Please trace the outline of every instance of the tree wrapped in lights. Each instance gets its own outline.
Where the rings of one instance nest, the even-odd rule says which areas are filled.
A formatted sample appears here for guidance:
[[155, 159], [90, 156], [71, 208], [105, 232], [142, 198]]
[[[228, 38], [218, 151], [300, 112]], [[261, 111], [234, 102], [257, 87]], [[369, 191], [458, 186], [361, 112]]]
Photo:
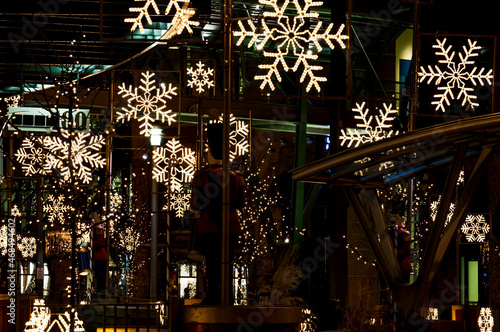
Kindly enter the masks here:
[[141, 73], [141, 81], [142, 85], [138, 88], [143, 92], [140, 94], [137, 88], [130, 86], [127, 88], [124, 82], [120, 87], [118, 94], [123, 98], [127, 99], [128, 106], [117, 112], [117, 121], [129, 121], [136, 118], [140, 123], [141, 135], [149, 136], [155, 120], [159, 120], [163, 123], [166, 121], [170, 126], [175, 120], [176, 115], [171, 109], [167, 109], [167, 101], [177, 94], [177, 87], [173, 87], [171, 83], [167, 86], [162, 84], [159, 89], [155, 85], [154, 78], [155, 74], [148, 71]]
[[[264, 89], [268, 84], [272, 91], [275, 87], [271, 77], [275, 76], [278, 81], [283, 81], [279, 72], [280, 64], [284, 72], [297, 71], [302, 67], [301, 84], [308, 77], [309, 81], [306, 87], [308, 93], [313, 85], [316, 90], [320, 92], [319, 82], [326, 82], [326, 77], [318, 76], [316, 72], [324, 68], [318, 65], [310, 65], [310, 61], [318, 60], [318, 55], [323, 49], [321, 41], [327, 44], [330, 49], [334, 49], [334, 40], [343, 50], [346, 46], [344, 40], [349, 38], [343, 34], [344, 24], [340, 25], [336, 33], [332, 33], [333, 22], [323, 29], [323, 23], [319, 18], [319, 13], [310, 11], [312, 7], [323, 5], [322, 1], [305, 0], [303, 6], [296, 0], [285, 0], [280, 8], [277, 0], [259, 0], [259, 4], [271, 6], [274, 11], [263, 13], [264, 18], [259, 20], [258, 25], [262, 27], [262, 33], [258, 30], [252, 20], [248, 20], [248, 30], [240, 19], [238, 23], [239, 31], [234, 31], [234, 36], [239, 37], [236, 45], [240, 46], [246, 38], [250, 38], [248, 47], [255, 45], [258, 49], [262, 49], [264, 57], [271, 60], [272, 64], [261, 64], [257, 66], [266, 74], [254, 76], [256, 80], [263, 80], [259, 88]], [[292, 17], [289, 13], [291, 4], [295, 7], [296, 15]], [[296, 58], [295, 63], [289, 64], [287, 59], [291, 57]], [[317, 22], [315, 26], [305, 23], [311, 19]], [[265, 48], [269, 45], [270, 49]]]

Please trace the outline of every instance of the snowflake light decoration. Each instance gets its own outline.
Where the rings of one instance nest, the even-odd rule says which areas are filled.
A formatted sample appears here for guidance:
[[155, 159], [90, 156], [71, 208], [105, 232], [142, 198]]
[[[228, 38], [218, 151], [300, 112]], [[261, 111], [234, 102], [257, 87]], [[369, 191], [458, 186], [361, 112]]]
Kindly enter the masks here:
[[461, 231], [463, 235], [464, 235], [468, 242], [485, 242], [486, 236], [490, 230], [490, 226], [486, 220], [485, 215], [479, 214], [468, 214], [465, 220], [461, 227]]
[[[362, 104], [356, 103], [356, 107], [351, 110], [355, 113], [359, 113], [353, 118], [363, 121], [354, 129], [348, 128], [347, 131], [341, 128], [341, 146], [347, 143], [347, 147], [350, 148], [354, 143], [354, 147], [357, 147], [362, 144], [369, 143], [391, 137], [396, 135], [400, 132], [392, 130], [392, 126], [389, 122], [395, 120], [394, 114], [397, 114], [397, 110], [392, 109], [392, 104], [387, 105], [383, 103], [384, 110], [379, 109], [379, 115], [373, 116], [368, 114], [370, 109], [363, 110], [365, 106], [365, 101]], [[374, 118], [376, 123], [372, 124]]]
[[118, 244], [128, 253], [130, 254], [134, 253], [140, 244], [140, 238], [141, 234], [139, 230], [138, 230], [132, 226], [128, 226], [130, 227], [126, 227], [125, 231], [119, 233], [119, 240]]
[[[441, 200], [441, 196], [439, 196], [437, 201], [432, 202], [430, 206], [430, 216], [432, 221], [435, 221], [435, 219], [437, 215], [439, 205]], [[450, 203], [449, 211], [445, 221], [444, 227], [446, 227], [451, 221], [455, 209], [455, 205], [454, 203]]]
[[190, 149], [183, 146], [179, 141], [174, 138], [168, 141], [165, 147], [160, 147], [153, 150], [153, 162], [154, 166], [153, 171], [153, 177], [156, 181], [164, 183], [169, 185], [171, 192], [180, 191], [185, 183], [189, 183], [193, 178], [195, 170], [195, 165], [196, 161], [195, 152]]
[[430, 307], [429, 306], [427, 315], [426, 320], [438, 320], [439, 314], [438, 316], [439, 311], [438, 308], [434, 308]]
[[43, 205], [43, 212], [48, 213], [48, 222], [53, 223], [58, 221], [63, 225], [65, 221], [65, 213], [71, 210], [71, 208], [69, 205], [65, 205], [64, 202], [65, 199], [63, 195], [61, 195], [56, 198], [53, 195], [49, 194], [47, 199], [47, 203]]
[[[170, 203], [170, 208], [167, 203], [163, 208], [163, 210], [168, 211], [175, 211], [175, 216], [179, 218], [183, 217], [184, 213], [184, 211], [188, 210], [190, 205], [190, 192], [180, 192], [176, 193], [172, 193], [169, 198], [167, 197], [168, 198]], [[165, 195], [166, 196], [169, 194]]]
[[43, 138], [29, 138], [27, 137], [23, 139], [22, 144], [15, 154], [16, 160], [21, 164], [21, 168], [27, 176], [41, 175], [45, 175], [50, 172], [47, 153], [43, 148]]
[[50, 309], [46, 307], [43, 299], [35, 299], [34, 304], [33, 311], [31, 312], [29, 321], [26, 323], [25, 327], [24, 332], [43, 332], [50, 331], [46, 328], [50, 325], [51, 315]]
[[493, 319], [491, 308], [487, 308], [481, 307], [480, 312], [478, 320], [478, 326], [480, 330], [480, 332], [492, 332], [494, 324], [494, 317]]
[[86, 184], [90, 183], [92, 179], [92, 173], [94, 169], [104, 167], [106, 163], [105, 159], [101, 156], [100, 151], [105, 144], [103, 136], [95, 136], [88, 133], [81, 133], [71, 134], [67, 132], [63, 132], [60, 136], [47, 136], [43, 138], [44, 147], [49, 151], [48, 163], [45, 167], [57, 171], [64, 181], [69, 181], [73, 176], [80, 180]]
[[175, 120], [176, 114], [170, 109], [166, 110], [168, 100], [177, 95], [177, 87], [173, 87], [170, 82], [168, 88], [164, 85], [160, 85], [160, 89], [154, 86], [155, 82], [154, 78], [155, 74], [148, 71], [141, 73], [141, 81], [142, 85], [138, 88], [144, 93], [139, 95], [138, 89], [131, 86], [127, 88], [124, 82], [120, 87], [118, 94], [127, 99], [128, 105], [118, 112], [117, 120], [122, 122], [137, 118], [140, 123], [141, 135], [149, 136], [150, 132], [153, 127], [153, 122], [160, 119], [163, 124], [166, 120], [170, 126]]
[[[172, 25], [170, 29], [174, 29], [175, 33], [180, 34], [186, 29], [189, 33], [193, 33], [191, 26], [199, 26], [199, 22], [190, 20], [191, 17], [195, 14], [195, 10], [192, 8], [181, 7], [180, 3], [189, 3], [189, 0], [170, 0], [165, 11], [165, 16], [173, 13], [173, 17], [171, 21]], [[136, 2], [141, 1], [145, 1], [142, 7], [130, 7], [129, 10], [132, 13], [139, 13], [136, 17], [123, 20], [127, 23], [133, 23], [130, 31], [135, 31], [136, 28], [139, 28], [140, 32], [143, 33], [145, 32], [142, 22], [144, 18], [150, 26], [153, 22], [149, 13], [149, 8], [152, 7], [155, 13], [159, 16], [160, 12], [155, 0], [135, 0]]]
[[[273, 74], [278, 81], [282, 81], [278, 68], [280, 64], [285, 72], [291, 71], [296, 72], [302, 64], [303, 71], [300, 80], [301, 84], [308, 76], [309, 80], [306, 90], [308, 93], [313, 85], [319, 93], [320, 89], [319, 82], [326, 82], [326, 77], [316, 75], [315, 71], [321, 71], [324, 67], [317, 65], [310, 65], [309, 61], [318, 59], [318, 55], [323, 49], [319, 41], [324, 41], [330, 49], [334, 49], [333, 39], [337, 42], [343, 50], [346, 46], [342, 40], [348, 39], [348, 35], [343, 35], [344, 24], [341, 25], [335, 34], [330, 34], [334, 24], [332, 22], [322, 31], [323, 22], [318, 19], [319, 13], [309, 11], [311, 7], [324, 5], [322, 1], [305, 0], [302, 7], [297, 0], [285, 0], [282, 6], [278, 6], [278, 0], [259, 0], [260, 4], [272, 6], [274, 12], [263, 12], [264, 18], [259, 22], [263, 32], [258, 31], [254, 23], [248, 19], [249, 31], [245, 27], [242, 20], [237, 21], [240, 31], [234, 31], [234, 36], [239, 37], [236, 45], [240, 46], [246, 38], [250, 38], [248, 48], [255, 44], [258, 49], [264, 49], [263, 53], [264, 57], [272, 59], [272, 64], [261, 64], [257, 67], [267, 72], [263, 75], [256, 75], [254, 79], [263, 81], [259, 88], [264, 89], [268, 84], [272, 91], [275, 87], [272, 78]], [[292, 18], [286, 13], [288, 8], [292, 3], [298, 14]], [[305, 23], [310, 19], [318, 20], [314, 27]], [[264, 50], [268, 43], [276, 46], [276, 50]], [[286, 59], [290, 57], [296, 58], [294, 65], [289, 65]], [[267, 19], [276, 21], [271, 24]], [[270, 28], [270, 24], [276, 26]], [[310, 48], [311, 43], [314, 47]]]
[[12, 96], [9, 97], [3, 99], [7, 103], [8, 107], [18, 107], [21, 97], [20, 95], [16, 95]]
[[36, 252], [36, 241], [35, 237], [22, 237], [18, 242], [18, 243], [17, 247], [23, 258], [31, 258], [35, 256]]
[[[231, 163], [236, 157], [245, 155], [249, 153], [249, 125], [245, 121], [239, 120], [232, 114], [230, 114], [230, 130], [229, 139], [230, 145], [229, 158]], [[220, 116], [217, 121], [219, 123], [223, 123], [223, 118], [224, 117]], [[213, 124], [213, 120], [209, 122]]]
[[12, 209], [11, 210], [11, 216], [16, 217], [21, 217], [21, 213], [17, 205], [13, 205]]
[[[486, 84], [491, 85], [493, 77], [492, 69], [485, 73], [484, 67], [478, 71], [475, 62], [472, 58], [478, 56], [478, 51], [482, 48], [477, 45], [477, 41], [472, 41], [468, 38], [468, 47], [463, 46], [463, 53], [459, 53], [459, 62], [455, 62], [455, 51], [450, 53], [452, 46], [446, 46], [447, 38], [442, 40], [436, 39], [436, 44], [431, 47], [437, 49], [435, 55], [445, 57], [437, 63], [444, 64], [446, 68], [442, 70], [439, 65], [425, 67], [421, 66], [418, 74], [420, 78], [419, 82], [423, 82], [427, 79], [427, 84], [431, 84], [433, 79], [439, 93], [433, 95], [437, 100], [431, 102], [432, 105], [436, 105], [435, 111], [440, 109], [445, 113], [445, 105], [450, 107], [450, 99], [462, 100], [462, 106], [469, 105], [473, 109], [479, 105], [476, 95], [472, 94], [477, 85], [483, 86]], [[446, 86], [441, 86], [441, 81], [445, 82]], [[459, 93], [456, 95], [454, 91]]]
[[203, 93], [205, 90], [205, 85], [207, 90], [215, 86], [213, 78], [214, 74], [214, 69], [210, 68], [204, 68], [205, 65], [200, 61], [196, 65], [197, 68], [189, 67], [186, 74], [191, 75], [187, 82], [187, 87], [196, 88], [197, 93]]
[[[59, 314], [57, 319], [53, 320], [49, 327], [46, 331], [52, 331], [53, 328], [56, 324], [59, 329], [60, 332], [70, 332], [71, 330], [71, 323], [70, 325], [71, 317], [69, 313], [70, 312], [65, 312], [64, 314], [60, 315]], [[78, 313], [74, 311], [74, 323], [73, 330], [71, 331], [78, 332], [85, 332], [85, 330], [83, 326], [83, 321], [81, 321], [78, 317]]]

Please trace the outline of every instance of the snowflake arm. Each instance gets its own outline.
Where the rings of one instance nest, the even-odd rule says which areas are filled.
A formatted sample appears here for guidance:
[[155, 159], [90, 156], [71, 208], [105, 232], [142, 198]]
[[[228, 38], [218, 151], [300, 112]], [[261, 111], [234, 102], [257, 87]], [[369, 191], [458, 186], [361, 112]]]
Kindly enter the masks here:
[[165, 11], [165, 14], [168, 15], [172, 9], [175, 9], [175, 13], [173, 18], [171, 22], [173, 27], [175, 27], [177, 34], [181, 34], [185, 28], [189, 33], [193, 33], [191, 26], [199, 26], [199, 22], [190, 20], [191, 17], [195, 14], [195, 10], [193, 8], [189, 8], [185, 9], [180, 7], [179, 3], [189, 3], [191, 0], [170, 0], [170, 1]]
[[[142, 20], [144, 17], [150, 26], [153, 22], [149, 14], [149, 6], [152, 6], [156, 14], [159, 15], [160, 11], [155, 1], [156, 0], [146, 0], [146, 3], [141, 7], [132, 7], [128, 10], [132, 13], [139, 13], [137, 17], [133, 18], [126, 18], [123, 22], [129, 23], [133, 23], [132, 28], [131, 26], [131, 31], [135, 31], [136, 28], [139, 28], [140, 32], [144, 34], [144, 28], [142, 22]], [[137, 1], [143, 1], [141, 0], [134, 0]]]

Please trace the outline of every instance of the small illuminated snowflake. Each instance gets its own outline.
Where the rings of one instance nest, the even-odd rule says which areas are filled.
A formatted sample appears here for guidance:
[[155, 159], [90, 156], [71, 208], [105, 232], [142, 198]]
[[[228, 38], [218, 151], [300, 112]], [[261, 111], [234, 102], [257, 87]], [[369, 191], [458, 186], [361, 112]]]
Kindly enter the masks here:
[[48, 222], [53, 223], [58, 221], [62, 224], [66, 223], [65, 222], [65, 218], [64, 214], [72, 209], [70, 206], [64, 204], [65, 199], [63, 195], [61, 195], [56, 198], [50, 194], [48, 196], [47, 203], [43, 205], [43, 212], [48, 213]]
[[7, 103], [8, 107], [18, 107], [21, 97], [20, 95], [15, 95], [2, 99]]
[[486, 308], [482, 307], [480, 310], [478, 321], [478, 326], [480, 330], [480, 332], [492, 332], [494, 324], [494, 317], [493, 319], [491, 308]]
[[[231, 163], [237, 156], [243, 156], [249, 153], [249, 125], [244, 121], [236, 119], [233, 114], [230, 114], [230, 131], [229, 135], [230, 149], [230, 154], [229, 158]], [[223, 118], [224, 117], [220, 116], [217, 121], [219, 123], [223, 123]], [[210, 123], [214, 123], [213, 119]]]
[[[171, 21], [171, 26], [169, 30], [173, 29], [176, 34], [181, 34], [185, 28], [189, 33], [193, 33], [191, 26], [198, 26], [200, 22], [189, 20], [195, 14], [195, 10], [192, 8], [187, 8], [183, 4], [182, 8], [179, 3], [189, 3], [189, 0], [170, 0], [165, 12], [165, 15], [169, 15], [173, 11], [173, 17]], [[129, 10], [132, 13], [139, 13], [136, 17], [123, 20], [127, 23], [133, 23], [130, 31], [134, 31], [138, 27], [141, 33], [145, 32], [142, 22], [143, 19], [146, 19], [147, 23], [151, 25], [153, 23], [149, 11], [150, 5], [158, 16], [160, 12], [155, 0], [135, 0], [136, 2], [141, 1], [146, 1], [142, 7], [130, 7]]]
[[[452, 46], [446, 47], [446, 37], [442, 40], [436, 39], [436, 44], [431, 47], [437, 48], [436, 55], [445, 57], [437, 62], [440, 64], [445, 64], [446, 68], [442, 70], [439, 65], [428, 66], [426, 71], [425, 66], [421, 66], [418, 74], [420, 78], [419, 82], [424, 82], [427, 78], [427, 84], [431, 84], [434, 78], [437, 90], [441, 92], [434, 95], [437, 100], [430, 103], [436, 106], [435, 111], [440, 109], [445, 113], [445, 104], [450, 107], [450, 99], [462, 100], [462, 106], [469, 105], [473, 109], [480, 104], [476, 101], [477, 96], [473, 94], [475, 88], [478, 84], [484, 87], [485, 83], [491, 86], [493, 77], [491, 68], [486, 74], [483, 67], [478, 71], [472, 58], [478, 56], [478, 51], [482, 48], [477, 45], [477, 41], [472, 41], [468, 38], [468, 48], [463, 45], [463, 53], [458, 53], [460, 61], [455, 63], [455, 51], [450, 53]], [[446, 86], [440, 86], [442, 80], [446, 82]], [[455, 95], [454, 91], [459, 93]]]
[[[356, 129], [348, 128], [346, 132], [341, 128], [341, 146], [347, 143], [347, 147], [350, 148], [354, 143], [354, 147], [357, 147], [362, 144], [370, 143], [397, 135], [400, 132], [391, 130], [392, 126], [389, 122], [393, 121], [395, 118], [393, 115], [397, 114], [397, 110], [392, 109], [392, 103], [388, 106], [384, 103], [384, 110], [379, 109], [379, 115], [369, 115], [369, 109], [367, 109], [363, 112], [365, 105], [365, 101], [361, 105], [356, 102], [356, 107], [352, 109], [352, 111], [359, 114], [354, 116], [355, 119], [362, 120], [363, 123], [357, 125]], [[372, 125], [372, 123], [375, 118], [376, 123]]]
[[430, 307], [429, 309], [428, 307], [428, 311], [427, 315], [426, 320], [438, 320], [439, 316], [438, 314], [439, 312], [438, 308], [434, 308]]
[[49, 326], [51, 319], [51, 314], [50, 309], [46, 307], [43, 299], [35, 299], [34, 303], [33, 310], [30, 315], [30, 318], [28, 322], [26, 322], [24, 332], [41, 332], [50, 331], [46, 328]]
[[60, 136], [47, 136], [43, 138], [43, 145], [49, 151], [46, 168], [56, 170], [64, 181], [68, 181], [75, 178], [87, 184], [91, 182], [92, 178], [92, 172], [97, 168], [103, 168], [107, 161], [101, 156], [100, 151], [105, 142], [102, 136], [95, 136], [88, 133], [84, 133], [70, 134], [64, 131]]
[[190, 192], [179, 192], [175, 193], [171, 193], [169, 198], [167, 193], [165, 196], [166, 198], [170, 203], [170, 207], [166, 204], [163, 208], [163, 210], [168, 211], [175, 211], [175, 216], [180, 218], [183, 217], [185, 211], [189, 209], [190, 205]]
[[159, 88], [154, 86], [155, 81], [153, 79], [155, 74], [148, 71], [140, 73], [142, 76], [141, 81], [142, 85], [138, 88], [144, 93], [139, 94], [137, 88], [133, 89], [131, 85], [127, 90], [125, 83], [120, 86], [118, 94], [127, 99], [128, 106], [117, 112], [117, 120], [122, 122], [137, 118], [140, 123], [141, 135], [149, 136], [155, 120], [160, 120], [163, 124], [166, 120], [170, 126], [175, 120], [176, 114], [170, 109], [166, 110], [168, 100], [177, 95], [177, 87], [173, 87], [170, 82], [168, 88], [162, 83]]
[[43, 148], [43, 140], [40, 138], [31, 138], [27, 137], [23, 139], [22, 144], [15, 154], [16, 160], [21, 164], [21, 168], [27, 176], [41, 175], [45, 175], [50, 172], [50, 167], [48, 161], [48, 157], [46, 152]]
[[36, 252], [36, 241], [35, 237], [23, 237], [18, 242], [17, 247], [18, 245], [18, 249], [21, 254], [23, 258], [31, 258], [35, 256]]
[[123, 248], [128, 254], [133, 254], [139, 246], [140, 244], [140, 238], [141, 234], [139, 230], [132, 226], [128, 226], [130, 227], [126, 227], [125, 231], [119, 233], [119, 243], [118, 241], [119, 246]]
[[480, 214], [468, 214], [461, 228], [462, 235], [464, 235], [468, 242], [485, 242], [486, 236], [490, 230], [490, 226], [486, 219], [484, 215]]
[[[281, 7], [278, 4], [278, 0], [259, 0], [260, 4], [272, 6], [274, 12], [264, 12], [259, 24], [262, 28], [262, 32], [259, 32], [252, 20], [247, 20], [250, 30], [246, 29], [242, 20], [237, 21], [240, 31], [234, 31], [234, 36], [239, 37], [236, 45], [240, 46], [246, 38], [250, 38], [248, 45], [249, 49], [252, 45], [264, 50], [263, 56], [272, 60], [272, 64], [261, 64], [257, 67], [267, 72], [263, 75], [256, 75], [254, 80], [262, 80], [261, 89], [268, 85], [273, 91], [275, 87], [272, 79], [273, 74], [278, 81], [282, 81], [278, 68], [280, 64], [285, 72], [291, 71], [296, 72], [302, 64], [302, 74], [300, 78], [301, 83], [309, 76], [309, 81], [306, 89], [308, 93], [313, 85], [319, 93], [321, 89], [318, 83], [327, 81], [326, 77], [316, 76], [316, 71], [321, 71], [324, 67], [317, 65], [310, 65], [309, 61], [318, 59], [318, 55], [323, 49], [319, 41], [324, 41], [330, 49], [334, 49], [333, 39], [337, 42], [343, 50], [346, 46], [342, 40], [348, 39], [348, 35], [343, 35], [344, 24], [341, 25], [335, 34], [331, 34], [333, 23], [329, 24], [323, 31], [322, 27], [323, 23], [319, 18], [319, 12], [309, 12], [311, 7], [323, 5], [322, 1], [305, 0], [303, 6], [296, 0], [285, 0]], [[287, 13], [293, 3], [297, 14], [293, 17]], [[291, 57], [296, 58], [294, 65], [289, 65], [287, 61]], [[315, 26], [307, 23], [313, 18], [318, 21]], [[268, 43], [271, 49], [266, 51], [265, 47]], [[268, 25], [269, 18], [273, 21]], [[269, 28], [269, 25], [277, 27]]]
[[21, 213], [17, 205], [14, 205], [11, 210], [11, 216], [16, 217], [21, 217]]
[[161, 147], [153, 149], [153, 161], [154, 165], [153, 172], [153, 177], [156, 181], [164, 183], [170, 186], [171, 193], [172, 192], [180, 191], [185, 183], [189, 183], [192, 179], [194, 175], [196, 159], [195, 152], [190, 149], [183, 146], [179, 141], [174, 138], [168, 141], [165, 147]]
[[192, 88], [196, 88], [197, 92], [201, 93], [205, 91], [205, 85], [207, 90], [208, 89], [215, 86], [213, 78], [214, 73], [214, 69], [210, 68], [204, 68], [204, 65], [200, 60], [196, 65], [197, 68], [192, 67], [188, 67], [187, 74], [192, 76], [188, 79], [187, 86]]
[[110, 207], [112, 212], [116, 212], [118, 210], [122, 203], [122, 198], [120, 194], [116, 192], [115, 191], [112, 195], [111, 193], [110, 202]]

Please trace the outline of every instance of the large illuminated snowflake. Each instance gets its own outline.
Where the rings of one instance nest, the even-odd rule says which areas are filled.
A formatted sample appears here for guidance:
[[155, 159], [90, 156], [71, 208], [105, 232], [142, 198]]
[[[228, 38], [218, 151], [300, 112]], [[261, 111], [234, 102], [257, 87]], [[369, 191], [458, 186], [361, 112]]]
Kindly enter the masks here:
[[46, 328], [49, 326], [51, 318], [51, 313], [49, 308], [45, 306], [45, 303], [43, 299], [35, 299], [34, 303], [33, 310], [30, 315], [30, 318], [28, 322], [26, 322], [24, 332], [43, 332], [50, 331]]
[[[189, 20], [195, 13], [195, 9], [187, 7], [190, 1], [188, 0], [170, 0], [164, 14], [169, 15], [173, 14], [173, 17], [171, 21], [171, 28], [176, 33], [180, 35], [185, 28], [189, 33], [193, 33], [191, 26], [198, 26], [200, 22]], [[145, 2], [142, 7], [130, 7], [129, 10], [132, 13], [139, 13], [136, 17], [123, 20], [127, 23], [133, 23], [130, 31], [134, 31], [138, 27], [141, 33], [145, 32], [142, 22], [145, 18], [147, 22], [150, 26], [153, 22], [149, 13], [149, 8], [152, 7], [155, 13], [159, 16], [160, 12], [155, 0], [134, 0], [137, 2]], [[187, 5], [179, 5], [184, 2]]]
[[[427, 84], [431, 84], [434, 78], [434, 83], [440, 93], [433, 95], [437, 100], [430, 103], [436, 106], [435, 111], [440, 109], [445, 113], [445, 104], [450, 107], [450, 99], [462, 100], [462, 106], [468, 104], [473, 109], [480, 104], [476, 101], [477, 96], [473, 94], [475, 88], [478, 84], [482, 86], [486, 83], [490, 86], [493, 78], [492, 69], [485, 73], [483, 67], [478, 71], [472, 58], [478, 56], [478, 51], [482, 48], [477, 45], [477, 41], [472, 41], [468, 38], [468, 47], [463, 46], [463, 53], [458, 53], [459, 58], [459, 62], [455, 62], [455, 51], [450, 53], [452, 46], [446, 47], [446, 37], [442, 40], [436, 39], [436, 44], [431, 47], [438, 49], [435, 55], [445, 57], [437, 63], [446, 65], [443, 71], [439, 65], [425, 67], [421, 65], [419, 74], [421, 83], [427, 79]], [[444, 81], [445, 86], [441, 86], [441, 81]]]
[[48, 222], [52, 223], [56, 222], [60, 222], [61, 224], [65, 224], [65, 213], [71, 210], [70, 206], [64, 204], [65, 199], [63, 195], [61, 195], [56, 198], [50, 194], [48, 196], [47, 203], [43, 205], [43, 211], [48, 213]]
[[[435, 221], [435, 219], [437, 215], [439, 205], [441, 200], [441, 196], [439, 196], [437, 200], [431, 203], [430, 208], [430, 217], [432, 221]], [[450, 203], [449, 211], [448, 213], [445, 221], [444, 226], [445, 227], [450, 223], [455, 209], [455, 205], [454, 203]]]
[[92, 172], [97, 168], [103, 168], [106, 163], [105, 159], [101, 156], [100, 151], [105, 142], [102, 136], [95, 136], [88, 133], [81, 133], [71, 134], [67, 132], [63, 132], [60, 136], [48, 136], [44, 137], [43, 142], [45, 149], [49, 151], [47, 162], [47, 168], [57, 171], [64, 181], [68, 181], [75, 177], [83, 182], [87, 184], [91, 182], [92, 178]]
[[154, 78], [155, 74], [148, 71], [140, 73], [142, 76], [141, 81], [142, 85], [138, 88], [143, 92], [139, 94], [138, 89], [131, 86], [127, 89], [125, 83], [120, 86], [118, 94], [127, 99], [127, 108], [123, 106], [123, 111], [118, 111], [117, 120], [122, 122], [137, 118], [140, 123], [141, 135], [149, 136], [150, 131], [153, 127], [153, 122], [160, 119], [163, 124], [166, 120], [170, 126], [175, 120], [176, 114], [170, 109], [166, 109], [168, 100], [177, 95], [177, 87], [173, 87], [170, 82], [168, 88], [163, 84], [158, 88], [154, 86], [155, 82]]
[[[341, 128], [341, 146], [347, 143], [348, 148], [352, 146], [357, 147], [362, 144], [369, 143], [391, 137], [396, 135], [400, 132], [391, 130], [392, 124], [389, 123], [395, 119], [393, 115], [397, 114], [397, 110], [392, 109], [392, 104], [387, 105], [383, 103], [384, 110], [379, 109], [379, 115], [369, 115], [369, 109], [363, 110], [365, 106], [365, 101], [361, 105], [356, 102], [356, 107], [351, 110], [354, 112], [359, 114], [354, 116], [354, 118], [362, 121], [355, 129], [349, 128], [345, 131]], [[375, 120], [375, 123], [371, 123]]]
[[200, 60], [196, 65], [197, 68], [191, 67], [188, 68], [187, 73], [189, 75], [191, 75], [187, 82], [187, 87], [196, 88], [197, 93], [201, 93], [205, 91], [205, 85], [207, 90], [208, 89], [215, 86], [213, 77], [214, 73], [214, 69], [210, 68], [204, 68], [204, 65]]
[[[260, 4], [272, 6], [274, 12], [264, 12], [263, 16], [258, 25], [262, 27], [261, 33], [252, 21], [248, 19], [249, 31], [245, 27], [242, 20], [238, 21], [240, 31], [235, 31], [234, 35], [238, 37], [237, 46], [241, 45], [246, 38], [250, 38], [248, 47], [254, 45], [259, 49], [263, 49], [263, 57], [271, 59], [271, 64], [261, 64], [257, 67], [267, 72], [263, 75], [256, 75], [254, 79], [263, 81], [259, 88], [264, 89], [267, 84], [273, 91], [275, 87], [272, 78], [273, 74], [278, 81], [282, 81], [278, 68], [280, 64], [285, 72], [291, 71], [296, 72], [302, 65], [302, 74], [299, 81], [303, 83], [307, 76], [309, 80], [306, 90], [308, 93], [313, 85], [319, 93], [321, 89], [318, 83], [326, 81], [326, 77], [316, 75], [316, 71], [321, 71], [324, 67], [317, 65], [310, 65], [309, 61], [316, 60], [323, 48], [319, 41], [324, 41], [330, 49], [334, 49], [333, 39], [337, 42], [343, 50], [346, 46], [343, 41], [349, 37], [342, 34], [345, 24], [341, 25], [335, 34], [330, 34], [334, 23], [330, 23], [323, 31], [323, 22], [318, 19], [319, 12], [309, 12], [311, 7], [323, 5], [322, 1], [305, 0], [303, 6], [296, 0], [285, 0], [281, 7], [278, 4], [278, 0], [259, 0]], [[296, 16], [290, 15], [288, 6], [294, 4]], [[291, 57], [296, 58], [295, 63], [290, 65], [287, 61]], [[265, 50], [267, 44], [271, 50]], [[311, 19], [318, 23], [313, 24]]]
[[[230, 114], [230, 128], [229, 139], [230, 145], [229, 158], [231, 163], [236, 157], [245, 155], [249, 153], [249, 125], [244, 121], [236, 119], [233, 114]], [[223, 123], [223, 118], [224, 117], [220, 116], [217, 121], [219, 123]], [[214, 123], [213, 119], [210, 123]]]
[[494, 324], [494, 317], [493, 319], [491, 308], [486, 308], [482, 307], [480, 310], [478, 321], [478, 326], [480, 330], [480, 332], [492, 332]]
[[170, 208], [166, 203], [162, 210], [169, 211], [175, 211], [175, 216], [179, 218], [183, 217], [185, 211], [189, 209], [190, 203], [190, 192], [179, 192], [175, 193], [171, 193], [169, 198], [167, 193], [165, 196], [167, 200], [170, 204]]
[[183, 146], [179, 141], [174, 138], [168, 141], [165, 147], [160, 147], [153, 150], [153, 161], [154, 165], [153, 172], [153, 178], [159, 182], [169, 185], [171, 192], [180, 191], [183, 185], [190, 182], [194, 175], [196, 159], [195, 152], [190, 149]]
[[480, 214], [468, 214], [461, 228], [462, 235], [464, 235], [468, 242], [485, 242], [486, 236], [490, 230], [490, 226], [486, 219], [484, 215]]
[[47, 154], [43, 147], [43, 138], [31, 138], [27, 137], [24, 138], [20, 147], [15, 154], [16, 160], [21, 164], [21, 168], [27, 176], [44, 175], [50, 172]]
[[36, 241], [35, 237], [22, 237], [18, 242], [17, 247], [23, 258], [31, 258], [35, 256], [36, 252]]

